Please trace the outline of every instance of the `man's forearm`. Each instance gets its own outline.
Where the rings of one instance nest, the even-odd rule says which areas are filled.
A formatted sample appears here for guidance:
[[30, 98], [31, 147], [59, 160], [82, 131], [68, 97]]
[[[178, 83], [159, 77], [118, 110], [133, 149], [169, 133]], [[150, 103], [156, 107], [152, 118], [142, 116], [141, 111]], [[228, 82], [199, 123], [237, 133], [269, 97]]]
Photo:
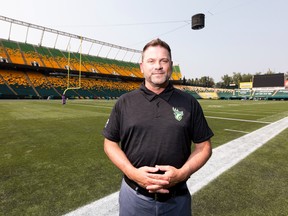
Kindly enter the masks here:
[[131, 170], [135, 169], [133, 165], [130, 162], [127, 157], [121, 149], [118, 144], [118, 143], [105, 139], [104, 142], [104, 150], [109, 159], [126, 175], [129, 176], [129, 173], [131, 173]]
[[182, 177], [186, 180], [194, 173], [198, 170], [208, 161], [212, 154], [212, 148], [210, 140], [204, 142], [203, 143], [195, 144], [195, 148], [186, 162], [182, 167], [180, 170], [182, 171]]

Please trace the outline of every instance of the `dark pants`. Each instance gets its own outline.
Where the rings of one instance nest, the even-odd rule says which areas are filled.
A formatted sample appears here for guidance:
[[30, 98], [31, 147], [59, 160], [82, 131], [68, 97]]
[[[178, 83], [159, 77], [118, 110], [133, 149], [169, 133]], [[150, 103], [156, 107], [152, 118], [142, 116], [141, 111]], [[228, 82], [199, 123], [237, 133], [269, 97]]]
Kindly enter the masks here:
[[164, 202], [155, 201], [154, 199], [140, 194], [128, 186], [126, 182], [123, 179], [122, 183], [119, 196], [119, 210], [120, 216], [158, 216], [162, 215], [169, 216], [191, 216], [191, 196], [188, 192], [186, 195], [178, 196], [172, 198]]

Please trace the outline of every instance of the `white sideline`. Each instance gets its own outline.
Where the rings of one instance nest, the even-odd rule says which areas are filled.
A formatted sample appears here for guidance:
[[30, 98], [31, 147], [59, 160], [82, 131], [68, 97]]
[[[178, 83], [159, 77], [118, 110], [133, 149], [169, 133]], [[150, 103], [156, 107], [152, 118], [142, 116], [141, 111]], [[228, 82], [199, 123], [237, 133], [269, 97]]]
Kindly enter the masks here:
[[[251, 133], [245, 135], [239, 138], [213, 149], [213, 153], [209, 161], [201, 169], [191, 176], [187, 183], [189, 190], [192, 195], [198, 191], [203, 187], [240, 161], [274, 137], [288, 127], [288, 116], [276, 122], [272, 123], [257, 130]], [[76, 210], [64, 215], [65, 216], [118, 216], [118, 198], [119, 192], [117, 192], [112, 194], [101, 199], [84, 206]]]

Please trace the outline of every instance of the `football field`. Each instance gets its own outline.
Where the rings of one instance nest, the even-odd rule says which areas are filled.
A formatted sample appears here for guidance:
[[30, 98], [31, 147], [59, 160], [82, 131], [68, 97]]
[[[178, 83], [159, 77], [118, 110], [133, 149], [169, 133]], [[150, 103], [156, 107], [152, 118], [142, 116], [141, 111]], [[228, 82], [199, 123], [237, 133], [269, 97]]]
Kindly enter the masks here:
[[[103, 150], [103, 139], [101, 132], [103, 128], [115, 101], [101, 100], [69, 100], [66, 105], [62, 105], [60, 101], [54, 100], [47, 101], [41, 100], [1, 100], [0, 106], [0, 215], [60, 215], [64, 214], [119, 190], [122, 175], [107, 158]], [[232, 215], [247, 206], [242, 215], [261, 215], [260, 209], [264, 206], [275, 206], [270, 212], [286, 212], [283, 204], [287, 203], [287, 166], [279, 166], [286, 163], [288, 130], [287, 129], [271, 141], [193, 196], [193, 210], [195, 215]], [[201, 100], [201, 104], [210, 126], [216, 135], [212, 138], [213, 147], [215, 148], [276, 121], [288, 116], [288, 103], [283, 101], [235, 101]], [[268, 199], [271, 195], [275, 197], [277, 192], [277, 199]]]

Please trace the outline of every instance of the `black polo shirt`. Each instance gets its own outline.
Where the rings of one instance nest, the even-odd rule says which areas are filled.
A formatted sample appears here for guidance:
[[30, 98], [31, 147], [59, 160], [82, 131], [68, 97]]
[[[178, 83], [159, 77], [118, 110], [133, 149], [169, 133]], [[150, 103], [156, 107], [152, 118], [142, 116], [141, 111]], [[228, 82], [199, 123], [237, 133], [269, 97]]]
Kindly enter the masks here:
[[197, 144], [212, 138], [213, 134], [206, 121], [199, 103], [193, 96], [178, 89], [175, 89], [170, 83], [162, 93], [158, 95], [147, 89], [143, 83], [139, 89], [132, 91], [121, 96], [116, 103], [107, 122], [103, 131], [103, 135], [108, 139], [115, 142], [119, 142], [122, 149], [132, 164], [137, 168], [144, 166], [169, 165], [179, 168], [186, 162], [191, 153], [191, 141]]

